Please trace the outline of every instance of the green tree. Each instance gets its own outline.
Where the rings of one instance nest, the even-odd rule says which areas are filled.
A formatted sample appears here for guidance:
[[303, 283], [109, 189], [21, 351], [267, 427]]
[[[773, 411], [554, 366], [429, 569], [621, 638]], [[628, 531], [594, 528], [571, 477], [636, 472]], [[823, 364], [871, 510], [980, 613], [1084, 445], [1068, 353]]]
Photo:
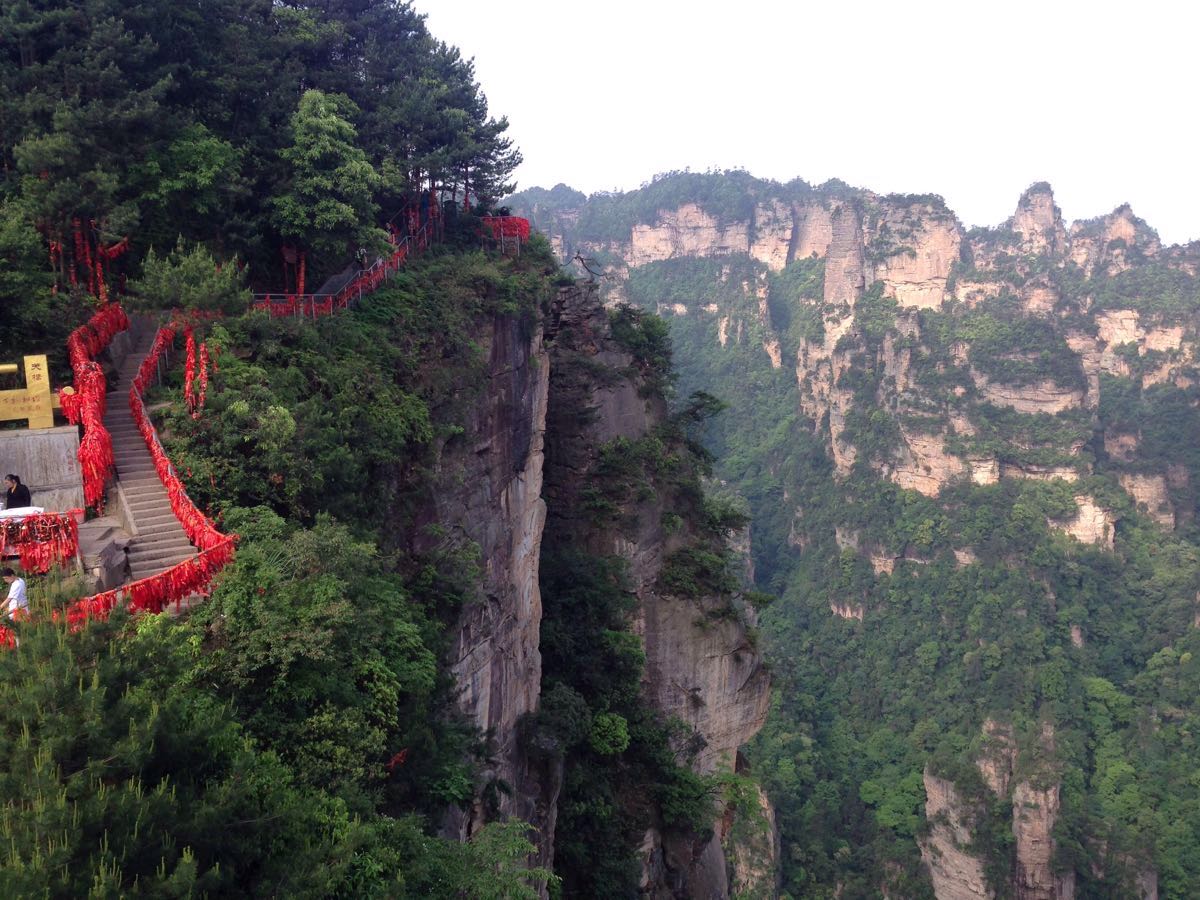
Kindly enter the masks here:
[[323, 266], [335, 268], [345, 261], [353, 245], [377, 247], [385, 236], [373, 224], [377, 209], [372, 193], [380, 179], [363, 150], [356, 145], [356, 129], [349, 119], [358, 111], [352, 102], [343, 95], [328, 95], [316, 89], [305, 92], [291, 121], [292, 144], [281, 153], [289, 168], [289, 179], [284, 191], [273, 199], [275, 225], [284, 237], [312, 250], [324, 261]]

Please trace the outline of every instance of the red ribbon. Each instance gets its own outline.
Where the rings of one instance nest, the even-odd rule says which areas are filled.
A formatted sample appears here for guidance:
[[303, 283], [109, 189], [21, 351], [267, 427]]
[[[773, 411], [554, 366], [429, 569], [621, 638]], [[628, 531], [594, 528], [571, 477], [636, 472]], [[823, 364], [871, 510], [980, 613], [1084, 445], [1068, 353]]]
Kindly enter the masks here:
[[195, 378], [196, 356], [196, 347], [193, 330], [190, 326], [185, 329], [186, 346], [185, 357], [184, 399], [189, 411], [194, 411], [196, 405], [193, 390]]
[[[93, 359], [107, 347], [115, 335], [129, 327], [128, 317], [118, 303], [109, 303], [98, 310], [87, 323], [71, 333], [67, 340], [68, 353], [74, 374], [75, 394], [73, 399], [67, 400], [60, 394], [64, 414], [72, 424], [83, 424], [84, 432], [78, 453], [82, 471], [85, 502], [87, 506], [101, 507], [106, 483], [113, 468], [111, 437], [103, 424], [106, 402], [106, 384], [102, 369]], [[83, 240], [76, 221], [76, 240]]]
[[0, 556], [15, 549], [19, 557], [21, 567], [28, 572], [45, 573], [55, 564], [64, 564], [76, 556], [78, 549], [78, 522], [76, 515], [82, 518], [83, 510], [76, 510], [66, 513], [45, 513], [26, 516], [18, 520], [13, 518], [0, 520]]

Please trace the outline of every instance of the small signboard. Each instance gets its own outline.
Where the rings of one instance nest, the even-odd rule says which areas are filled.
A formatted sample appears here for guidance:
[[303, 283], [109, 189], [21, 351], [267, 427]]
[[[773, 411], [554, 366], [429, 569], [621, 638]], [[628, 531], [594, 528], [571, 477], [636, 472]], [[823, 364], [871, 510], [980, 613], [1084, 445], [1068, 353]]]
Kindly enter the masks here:
[[0, 391], [0, 421], [28, 420], [28, 428], [50, 428], [54, 426], [54, 397], [50, 385], [47, 357], [43, 355], [24, 356], [24, 365], [26, 388]]

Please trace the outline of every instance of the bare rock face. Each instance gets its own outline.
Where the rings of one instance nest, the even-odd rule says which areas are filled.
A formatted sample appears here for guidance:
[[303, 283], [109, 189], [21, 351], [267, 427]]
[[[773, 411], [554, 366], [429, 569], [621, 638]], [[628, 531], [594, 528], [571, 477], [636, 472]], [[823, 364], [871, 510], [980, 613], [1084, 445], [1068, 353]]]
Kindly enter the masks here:
[[1020, 294], [1022, 307], [1026, 314], [1043, 317], [1050, 316], [1054, 311], [1060, 297], [1059, 291], [1047, 277], [1043, 276], [1036, 279], [1032, 279], [1023, 286]]
[[1044, 788], [1036, 787], [1026, 780], [1016, 784], [1013, 794], [1013, 830], [1016, 846], [1016, 867], [1014, 883], [1014, 896], [1019, 900], [1069, 900], [1074, 897], [1074, 873], [1058, 876], [1052, 867], [1055, 843], [1051, 834], [1060, 810], [1059, 788], [1057, 784]]
[[1099, 219], [1073, 223], [1069, 235], [1069, 257], [1089, 276], [1098, 271], [1113, 275], [1129, 269], [1129, 252], [1134, 251], [1143, 256], [1157, 257], [1162, 248], [1157, 236], [1145, 223], [1134, 215], [1128, 204], [1119, 207], [1111, 213]]
[[777, 271], [785, 267], [790, 260], [794, 227], [794, 212], [791, 205], [775, 200], [757, 204], [754, 215], [754, 239], [749, 248], [750, 256], [764, 263], [770, 270]]
[[1097, 544], [1110, 551], [1114, 548], [1115, 522], [1110, 512], [1097, 505], [1093, 497], [1085, 495], [1076, 495], [1077, 514], [1074, 518], [1064, 523], [1051, 520], [1049, 524], [1053, 527], [1065, 532], [1083, 543]]
[[1009, 385], [991, 382], [986, 376], [972, 369], [972, 377], [983, 399], [998, 406], [1008, 407], [1018, 412], [1031, 414], [1046, 413], [1053, 415], [1068, 409], [1082, 407], [1086, 392], [1078, 389], [1063, 387], [1052, 381], [1046, 380], [1033, 385]]
[[[542, 499], [543, 443], [547, 406], [549, 365], [539, 328], [531, 337], [523, 336], [517, 322], [496, 317], [489, 333], [481, 336], [489, 360], [486, 380], [469, 420], [466, 438], [443, 452], [428, 520], [447, 524], [456, 538], [478, 544], [483, 578], [479, 599], [463, 608], [453, 633], [449, 665], [460, 690], [458, 702], [463, 713], [477, 728], [494, 736], [496, 766], [484, 778], [502, 779], [514, 788], [510, 794], [500, 794], [500, 816], [522, 818], [538, 827], [538, 859], [543, 864], [549, 861], [552, 844], [557, 783], [526, 760], [517, 743], [516, 720], [537, 708], [541, 680], [540, 631], [542, 608], [538, 577], [539, 553], [546, 508]], [[462, 840], [483, 822], [484, 811], [478, 803], [472, 811], [452, 810], [445, 824], [446, 831]], [[419, 551], [435, 539], [420, 532], [414, 541]]]
[[1172, 531], [1175, 527], [1175, 513], [1169, 498], [1166, 476], [1157, 474], [1137, 474], [1125, 473], [1118, 476], [1122, 486], [1149, 517], [1162, 527]]
[[823, 258], [827, 255], [833, 238], [833, 218], [831, 212], [825, 205], [817, 203], [798, 204], [794, 207], [795, 221], [794, 246], [789, 262], [799, 259], [806, 259], [814, 257]]
[[974, 817], [955, 789], [953, 783], [933, 775], [926, 769], [924, 776], [926, 820], [932, 824], [928, 836], [919, 843], [922, 858], [929, 871], [935, 895], [940, 900], [989, 900], [996, 895], [987, 883], [983, 862], [966, 849], [970, 843]]
[[1133, 462], [1140, 440], [1140, 435], [1128, 433], [1111, 433], [1106, 432], [1103, 439], [1105, 451], [1112, 459], [1122, 462]]
[[1042, 466], [1030, 464], [1001, 463], [1000, 468], [1000, 478], [1020, 478], [1038, 481], [1048, 481], [1058, 479], [1070, 482], [1078, 481], [1079, 474], [1075, 467], [1064, 465], [1052, 465]]
[[749, 252], [749, 222], [720, 223], [696, 204], [687, 203], [674, 210], [661, 210], [657, 220], [653, 225], [637, 224], [633, 226], [628, 250], [623, 255], [627, 264], [632, 267], [678, 257], [702, 257]]
[[967, 471], [968, 466], [961, 458], [949, 454], [945, 449], [945, 436], [938, 434], [928, 434], [914, 433], [901, 426], [903, 445], [891, 474], [891, 479], [901, 487], [916, 490], [928, 496], [936, 496], [944, 486]]
[[[1048, 724], [1043, 724], [1039, 750], [1035, 758], [1026, 762], [1019, 753], [1012, 726], [989, 718], [982, 725], [982, 741], [975, 764], [990, 791], [998, 798], [1011, 798], [1015, 864], [1011, 883], [1012, 895], [1021, 900], [1071, 900], [1074, 896], [1074, 874], [1060, 875], [1052, 868], [1055, 846], [1053, 830], [1060, 811], [1059, 786], [1052, 776], [1047, 778], [1044, 756], [1052, 759], [1054, 751], [1054, 729]], [[1036, 780], [1030, 773], [1019, 780], [1016, 773], [1041, 772], [1042, 777]], [[935, 881], [935, 892], [940, 900], [944, 898]]]
[[778, 893], [780, 840], [775, 811], [761, 787], [755, 786], [754, 808], [747, 813], [726, 816], [721, 825], [725, 833], [724, 842], [729, 849], [732, 873], [731, 882], [732, 894], [740, 900], [772, 900]]
[[843, 619], [853, 619], [859, 621], [864, 620], [864, 609], [862, 605], [857, 603], [832, 601], [830, 604], [830, 611], [835, 615]]
[[989, 789], [998, 797], [1008, 796], [1013, 771], [1017, 758], [1017, 750], [1011, 726], [989, 718], [984, 721], [982, 728], [984, 739], [976, 765]]
[[872, 265], [872, 280], [883, 281], [886, 295], [894, 297], [901, 307], [932, 309], [939, 308], [946, 294], [946, 283], [952, 266], [959, 258], [962, 235], [957, 220], [952, 216], [938, 212], [927, 204], [897, 205], [887, 204], [873, 240], [879, 240], [883, 231], [892, 248], [900, 248]]
[[824, 299], [827, 306], [853, 306], [865, 285], [865, 264], [861, 220], [857, 211], [851, 204], [843, 203], [837, 207], [832, 216], [831, 239], [826, 259]]
[[1109, 345], [1118, 345], [1128, 343], [1140, 343], [1144, 337], [1144, 333], [1141, 327], [1139, 313], [1133, 310], [1107, 310], [1097, 313], [1096, 317], [1097, 333], [1100, 340]]
[[1055, 205], [1052, 190], [1048, 184], [1040, 183], [1029, 188], [1022, 196], [1009, 226], [1019, 237], [1022, 251], [1029, 254], [1062, 253], [1066, 245], [1066, 233], [1059, 208]]

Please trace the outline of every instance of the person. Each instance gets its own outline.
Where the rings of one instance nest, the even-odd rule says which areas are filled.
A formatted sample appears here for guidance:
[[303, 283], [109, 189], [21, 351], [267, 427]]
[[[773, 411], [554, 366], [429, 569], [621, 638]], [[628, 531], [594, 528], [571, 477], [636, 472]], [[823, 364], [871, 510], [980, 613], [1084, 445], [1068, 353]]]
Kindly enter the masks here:
[[4, 480], [6, 488], [4, 509], [14, 509], [32, 506], [31, 494], [27, 486], [21, 483], [20, 478], [14, 474], [7, 474]]
[[28, 609], [28, 600], [25, 580], [17, 576], [12, 568], [5, 567], [2, 571], [2, 580], [10, 586], [7, 597], [7, 614], [10, 619], [15, 618], [17, 613], [24, 614]]

